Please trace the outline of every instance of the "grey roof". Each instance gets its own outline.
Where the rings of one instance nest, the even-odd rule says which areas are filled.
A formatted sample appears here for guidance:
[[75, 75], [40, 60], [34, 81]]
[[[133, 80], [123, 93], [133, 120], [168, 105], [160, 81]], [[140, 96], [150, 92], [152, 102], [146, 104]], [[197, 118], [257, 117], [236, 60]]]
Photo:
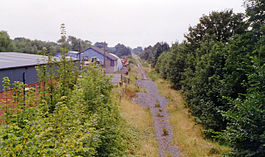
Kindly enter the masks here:
[[70, 51], [67, 53], [78, 54], [81, 52], [75, 51]]
[[[103, 56], [104, 54], [104, 50], [103, 50], [99, 48], [94, 46], [92, 46], [88, 47], [86, 50], [85, 49], [82, 53], [87, 50], [90, 49], [92, 49], [102, 54]], [[105, 55], [112, 60], [116, 61], [118, 58], [114, 57], [114, 56], [109, 54], [109, 53], [105, 51]]]
[[47, 62], [42, 59], [48, 60], [46, 59], [48, 58], [47, 56], [32, 54], [21, 53], [15, 52], [0, 52], [0, 70], [3, 69], [15, 68], [20, 67], [34, 66], [40, 64], [44, 64]]

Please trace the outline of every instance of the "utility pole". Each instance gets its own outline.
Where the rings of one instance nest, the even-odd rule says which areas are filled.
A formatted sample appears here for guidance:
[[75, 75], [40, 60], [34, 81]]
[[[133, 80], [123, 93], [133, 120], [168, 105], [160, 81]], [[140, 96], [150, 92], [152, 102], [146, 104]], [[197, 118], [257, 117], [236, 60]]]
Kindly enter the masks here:
[[104, 40], [104, 67], [106, 71], [106, 42]]
[[80, 64], [82, 64], [81, 55], [81, 42], [79, 40], [79, 54], [78, 52], [79, 56], [79, 69], [81, 69]]

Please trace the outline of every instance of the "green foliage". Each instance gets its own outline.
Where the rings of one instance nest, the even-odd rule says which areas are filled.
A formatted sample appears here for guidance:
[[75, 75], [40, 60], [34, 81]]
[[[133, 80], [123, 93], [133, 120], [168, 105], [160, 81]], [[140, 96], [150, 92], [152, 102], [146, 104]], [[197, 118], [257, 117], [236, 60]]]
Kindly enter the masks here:
[[121, 44], [117, 44], [110, 52], [114, 54], [115, 54], [120, 57], [125, 56], [130, 56], [131, 55], [131, 51], [130, 48], [125, 46], [126, 45]]
[[55, 47], [57, 44], [54, 42], [47, 42], [39, 40], [32, 40], [22, 37], [18, 37], [13, 40], [13, 44], [15, 45], [15, 51], [20, 52], [26, 53], [37, 54], [37, 52], [43, 50], [41, 49], [46, 48], [50, 54], [54, 55], [55, 52], [54, 51], [51, 47]]
[[159, 74], [154, 70], [152, 70], [148, 75], [151, 80], [154, 81], [158, 79], [159, 78]]
[[186, 66], [185, 59], [186, 61], [185, 46], [184, 44], [174, 44], [169, 52], [163, 52], [159, 57], [155, 68], [158, 73], [160, 73], [161, 77], [165, 79], [167, 79], [172, 83], [172, 87], [176, 89], [182, 88], [181, 87], [181, 81], [184, 79], [182, 73], [183, 73]]
[[77, 38], [73, 36], [68, 36], [68, 39], [65, 34], [64, 39], [60, 39], [57, 43], [55, 42], [49, 42], [38, 40], [32, 40], [22, 37], [18, 37], [13, 40], [12, 41], [6, 31], [0, 31], [0, 52], [9, 52], [14, 51], [18, 52], [36, 54], [44, 48], [50, 53], [45, 54], [54, 56], [56, 52], [61, 52], [60, 46], [61, 48], [62, 46], [68, 50], [80, 51], [84, 50], [90, 46], [90, 42], [86, 40], [86, 41]]
[[209, 35], [213, 40], [225, 42], [232, 36], [243, 33], [246, 31], [247, 25], [243, 20], [245, 15], [241, 14], [234, 14], [232, 10], [227, 10], [225, 11], [217, 12], [213, 11], [210, 15], [204, 15], [204, 16], [200, 18], [200, 23], [199, 23], [194, 27], [190, 27], [189, 29], [189, 33], [185, 35], [187, 41], [190, 45], [189, 46], [191, 50], [195, 50], [196, 48], [200, 47], [202, 41], [205, 36]]
[[139, 54], [143, 52], [143, 51], [142, 47], [138, 46], [137, 48], [132, 49], [132, 53]]
[[[176, 44], [167, 52], [163, 52], [159, 57], [155, 67], [156, 72], [158, 72], [162, 78], [167, 79], [172, 83], [172, 87], [178, 89], [182, 88], [190, 112], [196, 117], [196, 121], [204, 126], [204, 132], [207, 137], [215, 138], [232, 146], [233, 150], [232, 156], [264, 156], [264, 123], [264, 114], [265, 110], [264, 105], [264, 79], [265, 50], [264, 25], [264, 2], [259, 0], [247, 0], [245, 4], [247, 7], [246, 14], [248, 21], [243, 20], [245, 15], [241, 14], [235, 14], [230, 10], [219, 12], [213, 12], [208, 16], [204, 16], [200, 19], [200, 23], [195, 26], [189, 28], [189, 33], [185, 35], [186, 39], [182, 44]], [[140, 54], [141, 58], [147, 60], [152, 60], [152, 51], [150, 46], [149, 48], [150, 52]]]
[[[127, 146], [125, 139], [127, 138], [126, 131], [123, 127], [123, 122], [120, 116], [118, 106], [112, 102], [110, 93], [112, 89], [112, 85], [109, 78], [104, 77], [102, 71], [89, 66], [85, 71], [82, 72], [82, 77], [78, 78], [76, 84], [71, 91], [71, 94], [65, 92], [66, 96], [61, 96], [57, 101], [52, 111], [50, 109], [51, 103], [50, 99], [44, 97], [40, 97], [41, 99], [37, 106], [35, 106], [35, 101], [29, 100], [34, 98], [29, 91], [26, 97], [26, 103], [24, 103], [22, 108], [16, 106], [16, 113], [9, 110], [9, 114], [5, 116], [6, 120], [6, 124], [1, 126], [0, 141], [0, 154], [6, 156], [23, 156], [27, 155], [34, 156], [81, 156], [121, 156], [125, 155]], [[21, 88], [20, 83], [15, 86], [18, 94], [25, 87]], [[43, 89], [48, 96], [54, 92], [48, 89]], [[8, 84], [8, 80], [4, 79], [7, 85], [5, 89], [9, 89]], [[20, 104], [19, 102], [24, 100], [16, 100], [16, 103]], [[12, 120], [11, 117], [18, 117]], [[14, 99], [19, 99], [22, 97], [17, 97]], [[69, 86], [64, 88], [70, 88]]]
[[7, 32], [3, 31], [0, 31], [0, 52], [9, 52], [14, 51], [15, 48], [13, 43], [12, 42], [12, 41], [9, 36]]
[[246, 14], [249, 18], [249, 20], [248, 20], [254, 30], [258, 30], [262, 28], [262, 26], [264, 30], [264, 26], [265, 12], [264, 13], [265, 4], [264, 0], [245, 0]]
[[96, 47], [101, 48], [99, 49], [104, 49], [105, 46], [105, 50], [110, 53], [112, 53], [120, 57], [129, 56], [131, 55], [131, 48], [119, 43], [114, 47], [108, 47], [108, 44], [104, 42], [97, 42], [93, 45]]
[[265, 101], [265, 64], [261, 64], [259, 59], [255, 58], [253, 59], [254, 64], [250, 67], [252, 71], [247, 71], [248, 79], [250, 85], [248, 89], [244, 99], [240, 98], [231, 101], [232, 107], [228, 112], [223, 112], [229, 121], [226, 131], [224, 132], [224, 136], [228, 142], [234, 147], [234, 152], [233, 152], [235, 156], [265, 156], [265, 105], [264, 107]]
[[155, 67], [157, 60], [158, 62], [158, 58], [164, 51], [168, 51], [170, 48], [168, 44], [167, 43], [159, 42], [154, 45], [155, 46], [150, 46], [144, 49], [144, 52], [140, 53], [140, 55], [139, 55], [142, 59], [146, 60], [150, 63], [152, 67]]
[[[129, 59], [129, 63], [132, 64], [136, 65], [136, 62], [134, 58], [130, 57]], [[130, 68], [130, 67], [129, 66], [129, 68]]]
[[[83, 71], [79, 72], [77, 68], [78, 64], [66, 58], [66, 48], [61, 48], [62, 55], [60, 58], [49, 55], [45, 65], [40, 65], [36, 67], [41, 85], [39, 96], [36, 97], [35, 92], [31, 89], [25, 93], [25, 84], [18, 82], [14, 82], [12, 90], [9, 78], [3, 78], [4, 99], [0, 106], [4, 106], [5, 112], [3, 119], [5, 123], [0, 126], [0, 152], [1, 156], [100, 156], [123, 156], [127, 155], [128, 141], [131, 137], [127, 134], [127, 130], [124, 126], [124, 122], [121, 118], [118, 105], [113, 102], [110, 93], [113, 87], [109, 77], [105, 76], [100, 68], [96, 66], [83, 67]], [[47, 50], [43, 49], [42, 54], [48, 54]], [[15, 92], [13, 97], [9, 97], [11, 92]]]

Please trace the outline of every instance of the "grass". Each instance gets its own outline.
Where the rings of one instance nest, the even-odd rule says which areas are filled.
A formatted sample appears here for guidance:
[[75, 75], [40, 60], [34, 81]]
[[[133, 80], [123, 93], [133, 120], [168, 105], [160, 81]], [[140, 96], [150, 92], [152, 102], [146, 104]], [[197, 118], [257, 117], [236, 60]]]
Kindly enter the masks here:
[[135, 81], [137, 76], [139, 76], [139, 75], [136, 68], [137, 68], [134, 64], [130, 64], [131, 68], [131, 72], [129, 72], [129, 76], [132, 80], [131, 83], [126, 85], [126, 89], [125, 87], [121, 87], [114, 89], [114, 95], [119, 96], [120, 91], [124, 91], [124, 93], [120, 100], [119, 105], [120, 103], [120, 112], [123, 119], [127, 122], [129, 131], [131, 135], [129, 136], [133, 136], [133, 141], [128, 141], [129, 155], [129, 156], [144, 157], [158, 157], [159, 155], [157, 143], [155, 135], [155, 131], [153, 125], [153, 121], [152, 116], [149, 110], [146, 108], [137, 104], [137, 103], [132, 102], [132, 98], [137, 96], [135, 92], [144, 92], [146, 91], [142, 89], [135, 85]]
[[132, 64], [136, 65], [136, 63], [135, 59], [131, 56], [129, 58], [129, 63]]
[[164, 96], [169, 100], [169, 105], [168, 103], [167, 111], [169, 114], [169, 123], [171, 124], [173, 131], [173, 137], [175, 142], [179, 148], [181, 154], [180, 155], [184, 157], [194, 157], [223, 156], [221, 155], [227, 153], [232, 149], [228, 147], [220, 145], [216, 142], [210, 140], [204, 139], [202, 132], [203, 128], [201, 125], [197, 125], [194, 121], [194, 117], [190, 115], [187, 108], [185, 108], [184, 103], [183, 97], [181, 91], [177, 91], [171, 88], [169, 82], [160, 78], [158, 74], [150, 67], [144, 67], [145, 71], [148, 73], [150, 78], [155, 81], [158, 86], [159, 93]]
[[131, 128], [134, 132], [135, 140], [135, 145], [136, 145], [133, 150], [129, 153], [133, 156], [137, 156], [142, 157], [140, 156], [153, 157], [158, 157], [158, 149], [156, 140], [154, 132], [152, 115], [151, 114], [149, 110], [136, 104], [133, 104], [130, 100], [123, 98], [121, 100], [120, 107], [120, 111], [122, 116], [127, 122]]

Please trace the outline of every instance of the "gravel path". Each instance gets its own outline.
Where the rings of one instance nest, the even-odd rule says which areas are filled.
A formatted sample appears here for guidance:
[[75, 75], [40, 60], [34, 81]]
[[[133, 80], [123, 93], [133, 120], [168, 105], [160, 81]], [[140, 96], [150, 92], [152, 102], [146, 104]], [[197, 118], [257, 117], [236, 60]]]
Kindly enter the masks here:
[[[135, 57], [137, 65], [138, 65], [138, 69], [142, 77], [142, 79], [138, 79], [137, 81], [137, 85], [142, 88], [146, 89], [148, 91], [145, 93], [137, 93], [138, 97], [135, 99], [139, 104], [149, 108], [151, 112], [152, 116], [154, 120], [154, 126], [155, 128], [157, 141], [159, 149], [160, 157], [165, 157], [169, 156], [174, 157], [178, 157], [179, 155], [179, 151], [173, 141], [173, 134], [172, 129], [168, 121], [168, 114], [166, 110], [168, 102], [168, 101], [165, 97], [161, 96], [158, 92], [157, 85], [151, 80], [147, 76], [137, 58]], [[159, 105], [155, 105], [158, 104], [159, 102]]]

